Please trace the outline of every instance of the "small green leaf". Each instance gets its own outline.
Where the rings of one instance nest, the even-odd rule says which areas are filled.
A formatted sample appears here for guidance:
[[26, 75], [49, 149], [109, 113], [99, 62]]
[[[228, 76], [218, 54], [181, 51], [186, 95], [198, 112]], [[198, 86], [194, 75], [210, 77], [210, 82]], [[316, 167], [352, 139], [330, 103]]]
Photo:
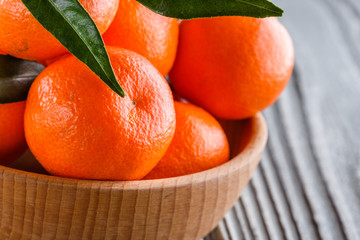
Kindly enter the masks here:
[[277, 17], [282, 16], [283, 10], [278, 7], [269, 1], [265, 0], [136, 0], [155, 12], [168, 17], [183, 19], [203, 18], [221, 16], [246, 16], [259, 18], [270, 17], [272, 16]]
[[21, 101], [26, 100], [29, 89], [31, 85], [34, 80], [41, 72], [45, 68], [40, 64], [34, 62], [23, 60], [8, 56], [0, 55], [0, 103], [9, 103]]
[[59, 40], [61, 44], [67, 48], [71, 53], [84, 63], [96, 74], [114, 91], [121, 96], [124, 97], [125, 93], [117, 81], [107, 53], [100, 33], [93, 20], [87, 12], [77, 0], [21, 0], [24, 4], [45, 29], [46, 29]]

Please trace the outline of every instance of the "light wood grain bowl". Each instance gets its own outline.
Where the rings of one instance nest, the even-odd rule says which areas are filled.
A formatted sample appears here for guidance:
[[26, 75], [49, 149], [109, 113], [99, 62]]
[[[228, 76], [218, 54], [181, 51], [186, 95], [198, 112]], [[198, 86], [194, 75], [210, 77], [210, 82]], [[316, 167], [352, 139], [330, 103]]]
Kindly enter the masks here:
[[239, 197], [242, 191], [249, 181], [259, 162], [267, 141], [267, 131], [266, 124], [261, 113], [250, 119], [239, 121], [223, 121], [222, 125], [227, 133], [230, 144], [232, 159], [227, 163], [215, 168], [202, 172], [190, 175], [160, 180], [132, 181], [125, 182], [113, 181], [97, 181], [68, 179], [19, 170], [24, 169], [40, 172], [43, 170], [32, 163], [32, 157], [27, 155], [12, 166], [18, 169], [0, 166], [0, 239], [115, 239], [187, 239], [198, 239], [204, 236], [214, 228]]

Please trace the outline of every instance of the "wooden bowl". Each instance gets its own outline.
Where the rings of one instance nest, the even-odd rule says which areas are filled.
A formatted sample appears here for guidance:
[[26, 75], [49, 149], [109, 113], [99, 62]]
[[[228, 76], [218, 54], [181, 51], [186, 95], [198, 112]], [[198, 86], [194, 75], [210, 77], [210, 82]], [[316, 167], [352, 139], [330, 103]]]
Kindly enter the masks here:
[[[156, 180], [130, 181], [101, 181], [69, 179], [19, 170], [23, 168], [29, 169], [26, 162], [13, 164], [17, 169], [0, 166], [0, 239], [132, 239], [199, 239], [209, 233], [218, 223], [239, 197], [242, 191], [249, 181], [260, 160], [261, 155], [265, 147], [267, 138], [267, 126], [262, 116], [259, 114], [250, 119], [239, 121], [225, 121], [221, 123], [228, 135], [232, 157], [230, 161], [218, 167], [203, 172], [179, 177]], [[32, 167], [36, 171], [40, 170]]]

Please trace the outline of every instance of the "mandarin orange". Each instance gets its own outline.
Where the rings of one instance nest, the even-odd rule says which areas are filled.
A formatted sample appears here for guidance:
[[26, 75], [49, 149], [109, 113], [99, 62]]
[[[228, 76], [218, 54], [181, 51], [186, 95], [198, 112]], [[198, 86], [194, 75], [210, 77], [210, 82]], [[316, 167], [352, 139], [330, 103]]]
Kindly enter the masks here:
[[27, 148], [24, 132], [24, 121], [25, 101], [10, 103], [0, 104], [0, 164], [5, 165], [15, 160], [22, 155]]
[[[61, 55], [67, 52], [67, 51], [54, 36], [53, 36], [45, 29], [39, 23], [31, 14], [20, 0], [1, 0], [0, 5], [0, 48], [4, 52], [15, 57], [30, 60], [41, 60], [50, 59]], [[79, 0], [79, 1], [89, 13], [95, 22], [101, 33], [104, 33], [107, 29], [115, 16], [118, 6], [119, 0]]]
[[122, 98], [115, 93], [81, 62], [72, 56], [67, 57], [53, 63], [42, 72], [33, 83], [28, 96], [25, 114], [25, 131], [28, 144], [34, 155], [45, 169], [51, 174], [60, 176], [87, 179], [130, 180], [141, 179], [152, 170], [165, 153], [173, 137], [175, 129], [175, 113], [171, 90], [163, 76], [153, 66], [147, 59], [131, 51], [119, 48], [109, 47], [108, 51], [114, 70], [120, 84], [126, 92], [126, 97]]
[[260, 19], [245, 17], [217, 17], [206, 19], [199, 19], [184, 21], [180, 24], [180, 35], [178, 53], [174, 66], [170, 74], [170, 80], [175, 90], [192, 102], [204, 108], [218, 118], [233, 119], [238, 119], [250, 117], [272, 104], [276, 100], [287, 84], [292, 72], [294, 64], [294, 51], [291, 38], [284, 26], [275, 18]]
[[176, 54], [178, 39], [178, 24], [176, 19], [165, 17], [155, 13], [134, 0], [120, 0], [119, 7], [115, 19], [103, 37], [106, 44], [112, 46], [116, 46], [132, 50], [146, 57], [163, 75], [167, 75], [171, 68], [174, 62]]
[[144, 179], [153, 179], [173, 177], [199, 172], [215, 167], [224, 163], [229, 160], [229, 145], [225, 134], [217, 120], [204, 110], [196, 106], [189, 103], [183, 103], [175, 101], [176, 121], [176, 128], [174, 137], [169, 147], [164, 156], [156, 166]]

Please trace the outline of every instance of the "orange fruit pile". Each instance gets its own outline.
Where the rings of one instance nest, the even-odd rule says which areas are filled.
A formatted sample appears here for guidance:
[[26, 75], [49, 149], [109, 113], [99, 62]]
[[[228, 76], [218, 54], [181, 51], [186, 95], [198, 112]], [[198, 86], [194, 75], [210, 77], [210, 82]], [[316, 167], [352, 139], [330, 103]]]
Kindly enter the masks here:
[[[103, 36], [117, 80], [126, 92], [126, 97], [122, 98], [115, 93], [92, 72], [88, 67], [66, 51], [64, 47], [33, 18], [20, 0], [0, 0], [0, 54], [7, 54], [20, 58], [39, 61], [47, 66], [32, 84], [26, 102], [0, 104], [0, 164], [6, 164], [18, 158], [26, 148], [26, 143], [38, 161], [50, 174], [66, 177], [86, 179], [123, 180], [153, 179], [175, 177], [207, 170], [225, 163], [229, 160], [229, 145], [226, 135], [216, 118], [230, 120], [248, 118], [274, 103], [289, 81], [294, 63], [294, 50], [290, 36], [282, 24], [275, 18], [258, 19], [246, 17], [222, 17], [181, 21], [161, 16], [149, 10], [134, 0], [79, 0], [93, 18]], [[174, 96], [186, 99], [186, 103], [173, 100]], [[173, 93], [164, 77], [168, 74]]]

